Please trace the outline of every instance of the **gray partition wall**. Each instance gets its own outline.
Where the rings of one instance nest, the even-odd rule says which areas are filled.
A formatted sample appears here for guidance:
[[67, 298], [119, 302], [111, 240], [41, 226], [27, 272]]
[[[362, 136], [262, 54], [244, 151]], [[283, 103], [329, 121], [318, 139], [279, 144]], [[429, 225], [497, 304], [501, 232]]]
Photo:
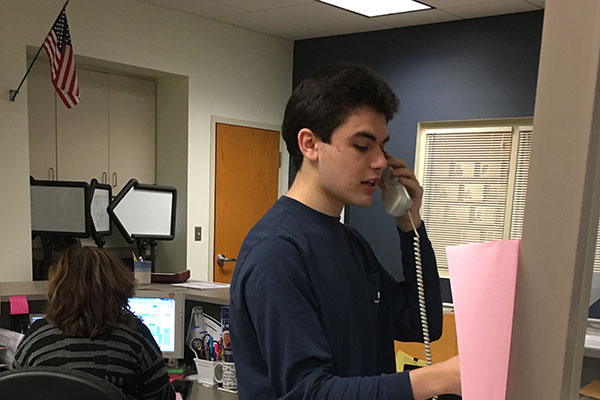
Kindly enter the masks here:
[[520, 256], [507, 399], [531, 399], [559, 400], [578, 399], [584, 345], [585, 327], [589, 300], [600, 202], [600, 86], [598, 81], [600, 52], [600, 3], [595, 0], [581, 0], [574, 3], [558, 0], [546, 0], [546, 6], [534, 122], [534, 130], [527, 198]]

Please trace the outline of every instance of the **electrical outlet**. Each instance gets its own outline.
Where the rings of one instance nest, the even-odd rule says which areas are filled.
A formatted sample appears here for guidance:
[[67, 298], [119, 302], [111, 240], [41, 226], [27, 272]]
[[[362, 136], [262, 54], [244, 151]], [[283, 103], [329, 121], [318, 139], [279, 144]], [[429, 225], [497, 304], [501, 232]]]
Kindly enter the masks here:
[[201, 226], [196, 226], [195, 229], [194, 233], [195, 239], [193, 240], [197, 241], [201, 241], [202, 239], [202, 230]]

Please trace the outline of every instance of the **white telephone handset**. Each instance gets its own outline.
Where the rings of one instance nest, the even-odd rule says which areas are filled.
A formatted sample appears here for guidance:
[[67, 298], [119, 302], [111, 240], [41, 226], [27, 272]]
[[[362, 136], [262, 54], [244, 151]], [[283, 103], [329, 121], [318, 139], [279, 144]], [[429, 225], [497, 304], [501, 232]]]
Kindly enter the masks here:
[[397, 177], [395, 177], [391, 174], [392, 168], [386, 168], [382, 174], [382, 180], [385, 186], [386, 190], [383, 191], [382, 198], [385, 211], [389, 214], [395, 217], [398, 217], [404, 214], [412, 205], [412, 201], [405, 187], [399, 182]]
[[[389, 214], [395, 217], [402, 216], [412, 205], [412, 201], [405, 187], [391, 174], [392, 168], [386, 168], [382, 174], [382, 180], [386, 189], [382, 194], [382, 199], [385, 211]], [[424, 286], [421, 257], [420, 242], [420, 237], [413, 220], [412, 214], [409, 211], [408, 215], [414, 230], [414, 253], [418, 298], [423, 336], [425, 346], [426, 360], [428, 366], [432, 364], [429, 330], [425, 300]], [[432, 398], [437, 400], [437, 396]]]

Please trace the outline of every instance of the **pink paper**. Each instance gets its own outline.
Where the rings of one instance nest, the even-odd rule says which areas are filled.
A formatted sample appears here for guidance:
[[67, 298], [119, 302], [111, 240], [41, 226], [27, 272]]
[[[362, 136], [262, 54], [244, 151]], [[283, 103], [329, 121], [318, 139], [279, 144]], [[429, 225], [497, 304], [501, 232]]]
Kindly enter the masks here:
[[464, 400], [506, 400], [506, 393], [514, 308], [518, 258], [520, 240], [497, 241], [446, 247], [454, 307], [461, 372], [462, 396]]
[[26, 296], [9, 296], [10, 308], [10, 315], [21, 314], [29, 314], [29, 308]]

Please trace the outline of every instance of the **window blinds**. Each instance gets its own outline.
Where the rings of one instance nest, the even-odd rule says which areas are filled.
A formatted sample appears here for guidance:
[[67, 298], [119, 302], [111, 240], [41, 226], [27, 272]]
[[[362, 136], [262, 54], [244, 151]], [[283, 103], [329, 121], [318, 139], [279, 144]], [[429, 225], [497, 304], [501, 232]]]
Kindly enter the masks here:
[[512, 216], [510, 226], [510, 239], [520, 239], [522, 234], [528, 177], [531, 149], [532, 127], [520, 127], [519, 132], [516, 166], [516, 171], [515, 182], [512, 201]]
[[[531, 118], [524, 123], [490, 122], [486, 127], [479, 122], [475, 128], [466, 121], [463, 128], [451, 122], [451, 128], [441, 127], [445, 123], [434, 123], [435, 127], [421, 128], [418, 143], [416, 171], [424, 190], [421, 212], [437, 258], [440, 275], [448, 276], [446, 246], [494, 240], [521, 238], [523, 226], [533, 130]], [[594, 262], [594, 271], [600, 272], [600, 223]]]
[[[510, 239], [519, 239], [522, 235], [523, 222], [525, 209], [525, 204], [529, 167], [531, 150], [532, 130], [532, 126], [522, 126], [519, 130], [518, 148], [516, 166], [516, 172], [515, 185], [513, 195], [512, 217], [510, 225]], [[594, 271], [600, 273], [600, 224], [596, 240], [594, 263]]]
[[424, 191], [421, 213], [427, 224], [428, 234], [435, 250], [441, 275], [447, 275], [447, 261], [445, 247], [468, 243], [502, 239], [504, 227], [510, 161], [512, 142], [512, 127], [506, 127], [477, 128], [426, 129], [425, 134], [425, 152], [423, 160], [423, 173], [422, 184]]

